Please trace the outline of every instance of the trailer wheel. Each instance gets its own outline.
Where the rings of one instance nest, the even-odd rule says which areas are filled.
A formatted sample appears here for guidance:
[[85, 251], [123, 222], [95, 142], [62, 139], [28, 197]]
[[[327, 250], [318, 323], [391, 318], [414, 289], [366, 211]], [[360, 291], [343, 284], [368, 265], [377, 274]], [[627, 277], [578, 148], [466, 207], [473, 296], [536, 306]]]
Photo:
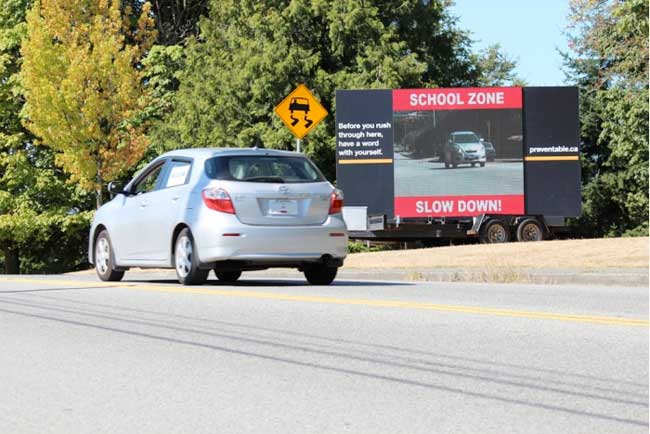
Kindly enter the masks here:
[[485, 223], [481, 229], [479, 237], [481, 243], [504, 243], [510, 241], [510, 229], [508, 225], [503, 221], [499, 219], [493, 219]]
[[544, 239], [544, 231], [541, 225], [537, 219], [532, 218], [528, 218], [519, 223], [517, 230], [517, 240], [525, 242], [532, 241], [540, 241]]

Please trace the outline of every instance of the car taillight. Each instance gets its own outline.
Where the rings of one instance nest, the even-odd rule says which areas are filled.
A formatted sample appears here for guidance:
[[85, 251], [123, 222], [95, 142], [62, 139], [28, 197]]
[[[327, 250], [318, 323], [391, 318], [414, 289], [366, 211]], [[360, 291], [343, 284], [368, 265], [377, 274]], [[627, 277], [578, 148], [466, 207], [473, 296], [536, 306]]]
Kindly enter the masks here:
[[342, 212], [344, 195], [342, 191], [336, 188], [331, 194], [329, 214], [336, 214]]
[[232, 214], [235, 214], [234, 206], [230, 197], [226, 190], [219, 188], [207, 188], [202, 191], [202, 195], [203, 201], [208, 208], [221, 212]]

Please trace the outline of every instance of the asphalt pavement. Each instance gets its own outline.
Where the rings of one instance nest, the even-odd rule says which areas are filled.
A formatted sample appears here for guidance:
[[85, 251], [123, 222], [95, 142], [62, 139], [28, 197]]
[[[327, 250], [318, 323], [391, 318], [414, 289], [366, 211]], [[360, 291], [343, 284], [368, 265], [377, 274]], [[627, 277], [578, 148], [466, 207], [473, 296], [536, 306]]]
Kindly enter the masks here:
[[460, 165], [456, 168], [445, 169], [444, 163], [435, 158], [416, 158], [410, 157], [405, 154], [395, 153], [394, 159], [395, 181], [395, 196], [433, 196], [466, 195], [515, 194], [523, 194], [523, 165], [521, 161], [516, 162], [502, 161], [487, 162], [484, 168], [479, 166], [473, 167], [468, 164]]
[[222, 285], [215, 281], [199, 287], [181, 287], [165, 274], [127, 273], [125, 282], [105, 284], [89, 274], [70, 276], [0, 276], [0, 386], [0, 433], [554, 433], [648, 433], [648, 287], [573, 285], [513, 285], [349, 280], [343, 277], [328, 287], [309, 286], [300, 278], [280, 278], [254, 274], [236, 285]]

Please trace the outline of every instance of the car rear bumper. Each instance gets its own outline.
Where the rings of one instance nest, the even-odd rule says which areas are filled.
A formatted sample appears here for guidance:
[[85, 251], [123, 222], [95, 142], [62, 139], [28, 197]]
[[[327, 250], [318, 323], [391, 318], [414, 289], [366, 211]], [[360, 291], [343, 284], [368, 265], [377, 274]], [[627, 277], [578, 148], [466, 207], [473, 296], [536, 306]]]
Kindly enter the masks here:
[[475, 156], [461, 156], [457, 159], [459, 163], [482, 163], [486, 162], [486, 157], [484, 156], [479, 156], [481, 157]]
[[242, 224], [235, 217], [221, 215], [219, 224], [202, 222], [191, 228], [197, 248], [200, 263], [209, 264], [224, 261], [238, 261], [251, 267], [257, 265], [266, 267], [277, 266], [299, 266], [304, 263], [321, 262], [330, 258], [343, 259], [347, 254], [348, 235], [346, 227], [340, 215], [329, 216], [323, 224], [310, 226], [258, 226]]

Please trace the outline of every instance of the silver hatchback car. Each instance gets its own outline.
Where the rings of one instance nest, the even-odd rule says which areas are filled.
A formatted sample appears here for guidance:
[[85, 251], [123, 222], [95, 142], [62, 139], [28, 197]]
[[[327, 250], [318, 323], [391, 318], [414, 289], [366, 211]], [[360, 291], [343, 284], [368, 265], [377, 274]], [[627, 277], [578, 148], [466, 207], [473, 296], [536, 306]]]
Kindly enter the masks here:
[[266, 269], [272, 267], [290, 267], [302, 270], [311, 284], [324, 285], [332, 282], [347, 253], [348, 233], [342, 216], [343, 194], [328, 182], [310, 160], [300, 153], [261, 149], [232, 149], [190, 149], [173, 151], [156, 158], [123, 187], [116, 183], [109, 184], [109, 191], [116, 196], [97, 211], [90, 230], [89, 245], [89, 261], [94, 264], [98, 276], [104, 281], [119, 281], [130, 267], [175, 268], [178, 279], [183, 284], [203, 284], [207, 279], [209, 271], [213, 270], [220, 281], [235, 282], [243, 271]]

